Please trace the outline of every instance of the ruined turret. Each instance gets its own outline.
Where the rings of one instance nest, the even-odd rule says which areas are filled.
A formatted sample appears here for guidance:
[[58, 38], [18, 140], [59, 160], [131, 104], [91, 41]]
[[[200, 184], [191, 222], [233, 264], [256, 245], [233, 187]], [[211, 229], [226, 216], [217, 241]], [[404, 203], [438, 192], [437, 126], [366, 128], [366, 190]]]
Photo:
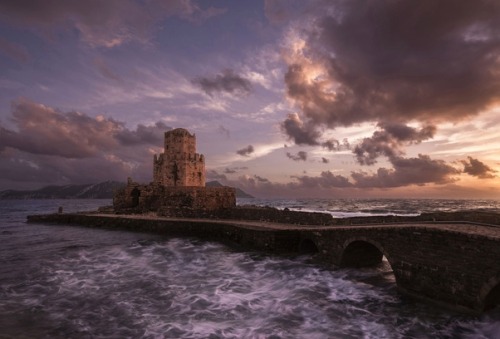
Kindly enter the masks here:
[[165, 133], [164, 148], [164, 153], [154, 156], [154, 160], [153, 179], [154, 183], [164, 186], [185, 187], [185, 186], [198, 187], [205, 187], [205, 163], [203, 155], [196, 153], [196, 136], [190, 134], [186, 129], [178, 128]]
[[120, 213], [138, 213], [154, 211], [161, 215], [172, 216], [180, 216], [186, 213], [186, 210], [197, 211], [212, 211], [236, 206], [235, 189], [230, 187], [205, 187], [205, 159], [203, 155], [196, 153], [196, 136], [183, 128], [178, 128], [164, 133], [164, 152], [158, 155], [154, 155], [153, 162], [153, 182], [147, 185], [140, 184], [129, 178], [125, 188], [114, 195], [113, 203], [115, 212]]

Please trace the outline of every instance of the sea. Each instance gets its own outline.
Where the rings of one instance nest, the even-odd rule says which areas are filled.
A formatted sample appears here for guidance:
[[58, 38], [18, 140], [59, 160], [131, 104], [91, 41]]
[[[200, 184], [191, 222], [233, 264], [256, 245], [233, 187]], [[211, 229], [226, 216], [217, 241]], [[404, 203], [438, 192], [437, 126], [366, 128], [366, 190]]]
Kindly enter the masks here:
[[[398, 293], [393, 273], [387, 261], [375, 268], [359, 269], [341, 269], [317, 260], [311, 255], [283, 256], [244, 250], [236, 246], [193, 238], [174, 238], [150, 234], [88, 228], [65, 225], [27, 224], [26, 215], [56, 212], [61, 205], [64, 212], [87, 211], [112, 203], [108, 200], [2, 200], [0, 204], [0, 338], [285, 338], [500, 338], [500, 307], [480, 316], [465, 315], [414, 300]], [[413, 215], [433, 211], [480, 210], [500, 213], [500, 200], [474, 200], [288, 199], [239, 199], [238, 204], [263, 205], [307, 211], [323, 211], [338, 217], [381, 215]]]

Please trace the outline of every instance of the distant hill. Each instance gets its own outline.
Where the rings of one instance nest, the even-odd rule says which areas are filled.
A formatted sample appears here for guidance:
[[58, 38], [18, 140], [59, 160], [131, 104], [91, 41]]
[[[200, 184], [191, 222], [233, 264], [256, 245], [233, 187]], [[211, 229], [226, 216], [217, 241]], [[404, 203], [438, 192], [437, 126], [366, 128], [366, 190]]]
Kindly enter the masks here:
[[68, 185], [60, 186], [47, 186], [37, 190], [29, 191], [8, 190], [0, 191], [0, 199], [108, 199], [112, 198], [115, 190], [120, 188], [125, 187], [125, 183], [113, 181], [107, 181], [102, 183], [94, 184]]
[[[28, 191], [8, 190], [0, 191], [0, 199], [72, 199], [112, 199], [115, 190], [125, 187], [126, 184], [122, 182], [110, 181], [95, 184], [68, 185], [60, 186], [47, 186], [37, 190]], [[240, 189], [236, 188], [236, 196], [239, 198], [253, 198], [253, 197]], [[206, 182], [206, 186], [211, 187], [219, 187], [223, 185], [216, 181]]]
[[[239, 188], [236, 188], [236, 197], [239, 198], [253, 198], [255, 197], [245, 192]], [[208, 187], [223, 187], [224, 185], [217, 181], [209, 181], [211, 182], [207, 182], [206, 185]]]

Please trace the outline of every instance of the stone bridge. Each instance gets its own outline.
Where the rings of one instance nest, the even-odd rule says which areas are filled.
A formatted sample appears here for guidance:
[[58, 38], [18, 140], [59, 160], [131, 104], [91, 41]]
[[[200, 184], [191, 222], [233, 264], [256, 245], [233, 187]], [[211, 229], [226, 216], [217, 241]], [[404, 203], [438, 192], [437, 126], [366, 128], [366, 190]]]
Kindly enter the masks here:
[[320, 258], [339, 267], [366, 267], [380, 264], [384, 255], [392, 268], [400, 292], [422, 299], [434, 302], [457, 310], [479, 313], [492, 308], [500, 304], [500, 227], [467, 223], [416, 223], [346, 226], [303, 226], [254, 221], [172, 218], [139, 215], [79, 214], [53, 214], [27, 217], [29, 222], [76, 224], [85, 226], [158, 233], [170, 236], [191, 236], [222, 241], [228, 241], [252, 248], [273, 252], [297, 253], [312, 252]]
[[465, 224], [422, 224], [418, 225], [393, 225], [342, 227], [300, 232], [299, 250], [306, 252], [318, 251], [320, 256], [339, 267], [365, 267], [380, 264], [384, 255], [392, 268], [398, 288], [402, 292], [418, 298], [433, 301], [455, 309], [479, 313], [500, 304], [500, 228]]

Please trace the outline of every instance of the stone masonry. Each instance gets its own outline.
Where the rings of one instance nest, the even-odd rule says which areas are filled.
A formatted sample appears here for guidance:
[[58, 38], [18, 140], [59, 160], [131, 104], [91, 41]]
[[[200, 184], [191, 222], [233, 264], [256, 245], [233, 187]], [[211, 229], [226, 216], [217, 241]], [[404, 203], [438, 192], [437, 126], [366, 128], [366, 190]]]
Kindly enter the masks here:
[[136, 213], [153, 212], [183, 209], [197, 210], [201, 211], [226, 209], [236, 206], [235, 189], [230, 187], [205, 187], [205, 160], [203, 155], [196, 153], [196, 136], [191, 134], [185, 129], [180, 128], [165, 132], [164, 150], [162, 154], [153, 156], [153, 182], [146, 185], [134, 182], [130, 177], [125, 188], [116, 192], [113, 199], [113, 206], [116, 213]]
[[361, 267], [378, 265], [385, 256], [393, 271], [396, 284], [402, 293], [439, 304], [460, 311], [479, 313], [492, 309], [500, 304], [500, 268], [498, 264], [500, 256], [500, 228], [494, 225], [480, 225], [469, 223], [419, 223], [366, 225], [350, 226], [289, 225], [257, 221], [242, 221], [230, 220], [121, 216], [110, 214], [66, 213], [55, 213], [50, 215], [28, 216], [28, 222], [35, 222], [72, 224], [150, 232], [172, 236], [185, 236], [226, 241], [260, 250], [285, 253], [316, 253], [316, 258], [340, 267]]
[[196, 136], [191, 134], [185, 129], [179, 128], [165, 133], [164, 153], [154, 157], [154, 173], [153, 177], [154, 182], [166, 186], [172, 186], [177, 187], [181, 186], [200, 187], [205, 187], [205, 167], [204, 156], [196, 153]]

